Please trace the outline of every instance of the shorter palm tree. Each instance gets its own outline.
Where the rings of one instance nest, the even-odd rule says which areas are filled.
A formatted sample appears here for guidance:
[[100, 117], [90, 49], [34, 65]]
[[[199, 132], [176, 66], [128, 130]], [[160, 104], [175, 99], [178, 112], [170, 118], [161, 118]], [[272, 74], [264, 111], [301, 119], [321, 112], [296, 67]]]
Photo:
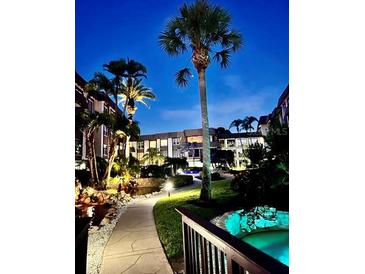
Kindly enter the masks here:
[[167, 157], [166, 156], [165, 161], [166, 166], [171, 166], [172, 168], [173, 174], [171, 175], [175, 176], [178, 168], [184, 168], [188, 167], [188, 163], [186, 159], [187, 158], [175, 158]]
[[[247, 134], [248, 133], [251, 132], [254, 130], [254, 126], [253, 128], [252, 123], [257, 122], [258, 122], [258, 119], [256, 117], [252, 116], [247, 116], [243, 119], [241, 128], [245, 130]], [[251, 140], [249, 136], [248, 137], [249, 142], [250, 144], [250, 140]]]
[[142, 162], [144, 163], [155, 164], [159, 165], [162, 162], [164, 162], [165, 158], [156, 148], [150, 148], [146, 151], [148, 152], [142, 157]]
[[99, 128], [103, 125], [108, 127], [110, 126], [111, 116], [107, 113], [91, 112], [85, 109], [83, 112], [76, 114], [76, 123], [77, 127], [81, 130], [85, 132], [86, 136], [87, 146], [87, 155], [89, 163], [89, 167], [91, 176], [93, 182], [99, 184], [99, 178], [96, 158], [95, 143], [95, 134]]

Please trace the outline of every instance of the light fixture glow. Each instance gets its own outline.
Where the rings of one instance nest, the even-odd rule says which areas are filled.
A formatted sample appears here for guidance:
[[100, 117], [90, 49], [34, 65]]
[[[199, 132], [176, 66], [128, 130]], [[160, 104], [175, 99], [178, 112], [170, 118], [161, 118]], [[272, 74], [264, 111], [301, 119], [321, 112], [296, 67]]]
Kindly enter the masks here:
[[168, 181], [165, 186], [165, 190], [166, 189], [168, 193], [168, 197], [170, 197], [170, 192], [173, 188], [173, 184], [172, 183]]

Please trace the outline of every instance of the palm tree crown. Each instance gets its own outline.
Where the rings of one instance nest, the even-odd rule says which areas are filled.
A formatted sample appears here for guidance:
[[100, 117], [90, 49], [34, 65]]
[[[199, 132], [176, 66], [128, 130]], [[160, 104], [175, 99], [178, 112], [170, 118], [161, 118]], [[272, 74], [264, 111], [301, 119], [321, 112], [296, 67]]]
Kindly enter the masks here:
[[[163, 49], [170, 55], [175, 56], [186, 52], [189, 48], [192, 49], [192, 62], [197, 70], [206, 69], [212, 59], [220, 64], [222, 68], [226, 68], [229, 63], [231, 54], [242, 46], [242, 35], [237, 31], [230, 28], [231, 18], [227, 11], [218, 6], [210, 5], [204, 0], [198, 0], [192, 5], [184, 4], [180, 10], [180, 16], [174, 18], [169, 21], [165, 29], [159, 37], [159, 42]], [[186, 86], [191, 72], [189, 68], [185, 68], [176, 73], [176, 80], [179, 85]]]
[[233, 127], [234, 127], [239, 134], [240, 131], [240, 127], [242, 127], [243, 121], [242, 119], [236, 119], [232, 121], [229, 127], [229, 129]]
[[253, 122], [258, 122], [258, 119], [256, 117], [252, 116], [247, 116], [243, 119], [241, 127], [247, 132], [255, 129], [254, 128], [252, 125]]
[[145, 99], [148, 99], [153, 100], [157, 97], [155, 95], [150, 88], [146, 87], [141, 83], [143, 79], [137, 79], [133, 81], [132, 80], [132, 84], [129, 88], [126, 81], [123, 82], [121, 88], [121, 102], [126, 102], [128, 98], [131, 102], [132, 99], [135, 102], [139, 102], [146, 106], [146, 107], [150, 107], [149, 106], [145, 101]]

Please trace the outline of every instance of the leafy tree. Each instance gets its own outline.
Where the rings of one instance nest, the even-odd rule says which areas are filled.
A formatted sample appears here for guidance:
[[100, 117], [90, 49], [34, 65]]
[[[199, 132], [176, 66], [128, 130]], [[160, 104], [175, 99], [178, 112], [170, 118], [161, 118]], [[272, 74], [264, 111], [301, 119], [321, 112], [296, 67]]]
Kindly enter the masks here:
[[258, 167], [259, 167], [263, 160], [265, 159], [266, 155], [266, 149], [263, 145], [259, 143], [254, 143], [256, 144], [250, 144], [248, 148], [244, 150], [244, 154], [251, 162], [251, 166]]
[[228, 167], [234, 163], [234, 152], [231, 150], [221, 150], [220, 149], [213, 151], [212, 149], [212, 163], [215, 164], [227, 165]]
[[[210, 150], [209, 127], [207, 106], [205, 73], [212, 59], [218, 62], [222, 68], [226, 68], [229, 64], [231, 54], [237, 51], [242, 45], [242, 38], [239, 32], [231, 28], [231, 18], [228, 12], [224, 9], [218, 6], [209, 4], [204, 0], [198, 0], [192, 4], [184, 4], [180, 9], [180, 14], [169, 21], [165, 29], [159, 37], [159, 42], [163, 49], [168, 55], [175, 56], [185, 53], [189, 49], [193, 50], [191, 59], [198, 75], [202, 120], [203, 142], [203, 160], [202, 187], [200, 195], [200, 200], [211, 200]], [[181, 86], [187, 86], [188, 82], [188, 77], [192, 76], [190, 68], [184, 68], [176, 73], [176, 82]], [[212, 58], [210, 54], [214, 54]]]

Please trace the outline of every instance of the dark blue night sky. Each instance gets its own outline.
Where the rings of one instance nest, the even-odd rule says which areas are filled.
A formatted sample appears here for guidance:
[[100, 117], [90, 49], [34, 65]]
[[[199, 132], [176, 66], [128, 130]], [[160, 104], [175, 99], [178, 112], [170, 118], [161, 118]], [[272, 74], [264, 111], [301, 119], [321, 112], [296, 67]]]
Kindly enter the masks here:
[[[180, 130], [201, 127], [200, 106], [197, 77], [192, 78], [187, 88], [179, 88], [174, 81], [176, 71], [188, 65], [193, 68], [186, 56], [170, 57], [161, 50], [158, 44], [158, 37], [169, 18], [178, 14], [178, 9], [182, 3], [192, 1], [162, 0], [125, 1], [109, 0], [100, 1], [92, 0], [76, 0], [76, 69], [86, 80], [90, 80], [96, 71], [102, 71], [102, 65], [114, 59], [129, 57], [142, 63], [148, 68], [148, 78], [144, 81], [147, 86], [151, 87], [158, 97], [152, 104], [149, 110], [140, 104], [134, 118], [140, 122], [142, 134]], [[211, 127], [223, 126], [227, 128], [232, 120], [249, 115], [260, 116], [271, 112], [277, 102], [278, 98], [288, 83], [289, 78], [288, 49], [289, 14], [287, 0], [211, 0], [210, 2], [226, 8], [231, 14], [233, 27], [241, 32], [244, 38], [244, 47], [232, 56], [231, 63], [227, 69], [221, 69], [218, 64], [212, 63], [207, 71], [207, 84], [209, 121]]]

